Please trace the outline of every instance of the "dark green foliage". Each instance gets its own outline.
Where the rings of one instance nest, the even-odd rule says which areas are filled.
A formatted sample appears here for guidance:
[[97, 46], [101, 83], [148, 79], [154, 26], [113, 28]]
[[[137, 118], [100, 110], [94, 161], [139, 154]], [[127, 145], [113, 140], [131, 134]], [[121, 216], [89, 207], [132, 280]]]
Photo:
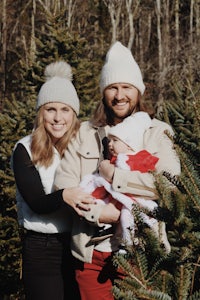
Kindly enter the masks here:
[[10, 161], [13, 148], [16, 142], [22, 137], [30, 133], [33, 127], [33, 123], [35, 111], [34, 106], [32, 101], [27, 100], [27, 102], [17, 102], [14, 98], [11, 102], [6, 99], [4, 107], [4, 112], [0, 114], [0, 128], [1, 132], [0, 139], [1, 148], [0, 157], [0, 163], [1, 167], [0, 174], [0, 205], [1, 209], [0, 214], [0, 254], [1, 252], [0, 261], [0, 296], [14, 294], [16, 298], [18, 293], [20, 294], [21, 285], [20, 274], [21, 241], [19, 236], [15, 198], [15, 181], [10, 166]]
[[156, 257], [150, 260], [154, 262], [154, 267], [150, 268], [147, 253], [141, 245], [136, 245], [129, 253], [126, 257], [119, 254], [115, 256], [114, 261], [118, 266], [124, 270], [127, 275], [123, 280], [117, 280], [113, 289], [116, 299], [160, 299], [167, 300], [171, 299], [167, 292], [168, 291], [167, 287], [168, 287], [169, 276], [166, 271], [158, 272], [159, 269], [163, 267], [162, 260], [158, 262]]
[[[165, 299], [182, 300], [199, 299], [200, 291], [200, 225], [199, 221], [200, 203], [200, 176], [199, 145], [200, 135], [199, 131], [200, 125], [200, 99], [191, 100], [179, 98], [165, 104], [165, 118], [174, 128], [176, 134], [174, 140], [174, 145], [180, 158], [182, 168], [182, 172], [180, 176], [176, 178], [169, 176], [171, 174], [155, 175], [155, 180], [159, 196], [159, 205], [163, 208], [165, 213], [162, 216], [166, 223], [167, 227], [168, 236], [172, 249], [171, 253], [166, 255], [155, 241], [148, 229], [143, 228], [142, 232], [138, 233], [138, 244], [131, 248], [127, 249], [128, 253], [125, 257], [115, 256], [114, 263], [122, 268], [127, 275], [125, 279], [117, 281], [113, 290], [117, 299]], [[171, 182], [177, 187], [172, 190], [169, 187], [169, 182]], [[188, 95], [192, 98], [188, 90]]]
[[81, 106], [80, 119], [88, 119], [89, 116], [100, 96], [99, 91], [98, 76], [100, 72], [101, 60], [99, 59], [100, 55], [98, 47], [94, 47], [92, 51], [96, 51], [96, 60], [90, 60], [90, 50], [87, 46], [87, 40], [74, 33], [73, 35], [67, 31], [66, 10], [56, 15], [49, 15], [47, 23], [43, 25], [43, 31], [38, 33], [38, 35], [35, 40], [36, 44], [36, 58], [34, 61], [30, 61], [28, 65], [22, 58], [21, 65], [23, 77], [23, 81], [19, 85], [20, 87], [22, 98], [29, 97], [35, 98], [41, 86], [45, 79], [44, 76], [44, 69], [48, 64], [57, 60], [63, 60], [71, 65], [73, 74], [73, 83], [75, 86], [80, 100]]
[[18, 102], [15, 100], [11, 101], [5, 100], [4, 112], [0, 114], [0, 128], [1, 132], [0, 139], [1, 148], [0, 157], [0, 163], [1, 167], [0, 174], [0, 182], [1, 186], [0, 193], [1, 214], [6, 216], [8, 209], [11, 216], [12, 211], [16, 209], [14, 207], [15, 201], [15, 191], [14, 186], [15, 184], [12, 172], [10, 166], [10, 160], [13, 148], [16, 142], [22, 137], [30, 133], [33, 127], [33, 123], [35, 112], [33, 109], [33, 103], [27, 99], [27, 102]]
[[21, 260], [21, 241], [18, 234], [18, 224], [15, 216], [13, 213], [13, 217], [0, 217], [0, 249], [1, 253], [0, 264], [0, 298], [5, 294], [9, 295], [13, 293], [20, 292], [20, 288], [21, 284], [20, 280]]

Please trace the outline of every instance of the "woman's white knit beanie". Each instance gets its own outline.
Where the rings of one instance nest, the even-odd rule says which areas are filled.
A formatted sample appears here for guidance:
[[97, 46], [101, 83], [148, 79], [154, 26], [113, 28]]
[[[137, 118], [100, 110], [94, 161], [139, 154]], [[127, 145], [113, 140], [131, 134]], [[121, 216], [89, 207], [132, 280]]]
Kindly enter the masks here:
[[130, 116], [126, 118], [120, 123], [110, 128], [108, 132], [109, 135], [112, 135], [118, 138], [126, 144], [133, 150], [137, 152], [143, 149], [144, 135], [145, 131], [150, 127], [152, 122], [150, 116], [145, 112], [140, 111], [142, 112], [137, 112]]
[[112, 84], [117, 83], [127, 83], [131, 84], [139, 90], [142, 95], [145, 90], [145, 86], [143, 82], [141, 71], [133, 56], [131, 52], [128, 48], [124, 46], [117, 40], [111, 47], [106, 56], [106, 60], [101, 72], [100, 83], [100, 90], [102, 94], [105, 88]]
[[75, 88], [72, 82], [72, 73], [71, 66], [67, 63], [63, 61], [60, 61], [49, 64], [46, 68], [44, 73], [46, 78], [46, 82], [42, 86], [40, 89], [37, 100], [37, 110], [43, 105], [47, 103], [54, 102], [58, 102], [63, 103], [68, 105], [75, 111], [77, 115], [79, 114], [80, 104], [78, 96]]

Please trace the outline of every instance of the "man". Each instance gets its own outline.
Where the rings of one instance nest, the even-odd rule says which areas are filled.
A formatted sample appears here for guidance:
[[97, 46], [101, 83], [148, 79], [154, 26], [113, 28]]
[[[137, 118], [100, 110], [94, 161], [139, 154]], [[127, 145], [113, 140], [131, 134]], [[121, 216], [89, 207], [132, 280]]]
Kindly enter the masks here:
[[[116, 42], [107, 53], [106, 60], [101, 72], [100, 88], [102, 96], [102, 100], [99, 103], [90, 122], [83, 122], [79, 131], [77, 138], [71, 142], [57, 171], [55, 182], [56, 188], [71, 188], [77, 187], [85, 175], [94, 173], [97, 169], [102, 177], [111, 182], [114, 190], [123, 193], [130, 193], [139, 197], [144, 197], [148, 199], [157, 199], [157, 193], [154, 184], [154, 178], [152, 174], [148, 173], [141, 173], [138, 171], [129, 171], [120, 169], [111, 164], [108, 159], [102, 160], [102, 153], [106, 154], [106, 147], [104, 147], [105, 137], [110, 127], [123, 121], [125, 118], [138, 111], [144, 111], [141, 97], [145, 89], [140, 69], [129, 49], [123, 46], [120, 42]], [[119, 236], [117, 232], [108, 232], [107, 238], [96, 243], [91, 243], [91, 238], [95, 233], [96, 229], [102, 227], [107, 223], [111, 224], [118, 221], [120, 212], [115, 205], [115, 201], [105, 206], [97, 203], [91, 204], [89, 210], [84, 198], [77, 203], [71, 199], [68, 203], [72, 206], [77, 213], [74, 218], [72, 234], [72, 253], [76, 260], [76, 276], [79, 286], [82, 300], [104, 299], [109, 300], [114, 299], [111, 291], [113, 282], [119, 275], [112, 265], [112, 254], [117, 251], [120, 244]], [[173, 135], [172, 129], [169, 125], [154, 118], [150, 127], [144, 134], [144, 149], [157, 156], [159, 159], [155, 170], [159, 173], [165, 170], [173, 175], [180, 173], [180, 164], [171, 141], [163, 131], [167, 130]]]

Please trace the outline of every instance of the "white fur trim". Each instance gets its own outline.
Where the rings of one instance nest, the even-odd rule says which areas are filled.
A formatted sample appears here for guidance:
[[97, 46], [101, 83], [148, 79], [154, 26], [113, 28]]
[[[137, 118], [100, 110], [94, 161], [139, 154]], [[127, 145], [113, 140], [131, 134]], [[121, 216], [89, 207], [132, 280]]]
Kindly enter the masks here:
[[127, 164], [128, 156], [126, 154], [122, 153], [121, 153], [117, 155], [116, 164], [115, 163], [116, 167], [117, 167], [124, 170], [130, 170], [130, 166]]

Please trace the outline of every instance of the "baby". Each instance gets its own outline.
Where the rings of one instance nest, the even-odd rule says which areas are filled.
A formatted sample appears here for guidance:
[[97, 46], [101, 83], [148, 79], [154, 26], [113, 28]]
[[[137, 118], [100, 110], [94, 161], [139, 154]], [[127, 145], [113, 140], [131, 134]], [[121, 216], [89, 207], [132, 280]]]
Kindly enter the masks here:
[[[110, 128], [108, 133], [109, 143], [108, 145], [110, 153], [112, 157], [110, 162], [119, 168], [126, 170], [139, 171], [143, 173], [145, 172], [154, 171], [156, 168], [156, 164], [159, 159], [147, 151], [143, 149], [143, 138], [145, 130], [151, 126], [151, 119], [147, 113], [143, 112], [138, 112], [127, 118], [122, 122]], [[111, 183], [106, 180], [98, 174], [88, 175], [84, 177], [80, 185], [86, 191], [92, 194], [98, 201], [102, 201], [102, 203], [108, 203], [113, 198], [120, 203], [121, 212], [120, 217], [120, 222], [122, 233], [122, 242], [127, 245], [132, 245], [134, 238], [136, 226], [135, 223], [133, 210], [133, 206], [135, 205], [150, 212], [154, 211], [159, 205], [153, 200], [146, 199], [130, 194], [117, 192], [113, 190]], [[159, 238], [163, 244], [167, 253], [169, 253], [171, 249], [170, 245], [168, 241], [165, 229], [165, 223], [159, 222], [154, 218], [150, 217], [143, 212], [139, 212], [140, 216], [144, 222], [152, 229], [157, 238]], [[101, 234], [91, 240], [97, 242], [105, 237], [100, 230]], [[107, 224], [104, 227], [105, 233], [108, 233], [111, 226]]]

